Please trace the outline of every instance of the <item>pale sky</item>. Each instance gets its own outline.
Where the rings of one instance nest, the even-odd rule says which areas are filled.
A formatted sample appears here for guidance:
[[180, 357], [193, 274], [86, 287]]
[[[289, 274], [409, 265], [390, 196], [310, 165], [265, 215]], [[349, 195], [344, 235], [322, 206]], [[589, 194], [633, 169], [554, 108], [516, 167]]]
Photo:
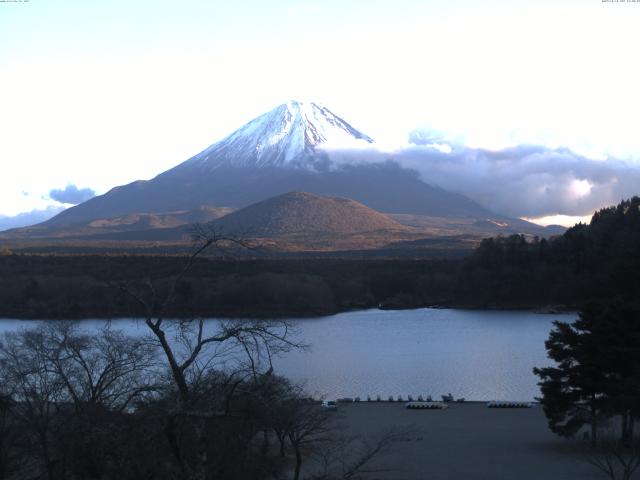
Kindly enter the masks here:
[[[103, 193], [117, 185], [150, 178], [192, 156], [256, 116], [292, 98], [318, 101], [384, 145], [404, 145], [411, 130], [425, 126], [455, 135], [468, 146], [495, 149], [526, 143], [568, 148], [597, 162], [622, 161], [631, 169], [640, 169], [640, 137], [638, 133], [640, 105], [640, 3], [609, 3], [598, 0], [523, 1], [417, 0], [227, 1], [183, 0], [26, 0], [0, 3], [0, 215], [13, 215], [58, 204], [48, 192], [71, 185]], [[576, 174], [575, 182], [589, 182]]]

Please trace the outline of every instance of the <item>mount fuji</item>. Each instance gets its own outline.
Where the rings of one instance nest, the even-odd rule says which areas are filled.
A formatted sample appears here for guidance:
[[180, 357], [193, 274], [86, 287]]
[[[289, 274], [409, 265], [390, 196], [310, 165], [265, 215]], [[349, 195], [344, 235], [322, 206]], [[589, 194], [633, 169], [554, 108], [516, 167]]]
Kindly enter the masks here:
[[230, 135], [180, 164], [148, 181], [138, 181], [114, 188], [108, 192], [62, 212], [46, 222], [23, 230], [27, 236], [47, 236], [54, 232], [81, 228], [85, 235], [98, 220], [128, 218], [133, 214], [147, 216], [177, 212], [185, 218], [190, 216], [189, 212], [215, 207], [237, 209], [292, 191], [352, 199], [385, 214], [472, 219], [497, 225], [509, 224], [518, 230], [535, 230], [537, 226], [517, 219], [507, 219], [488, 210], [465, 196], [430, 185], [420, 179], [417, 172], [403, 168], [391, 160], [384, 163], [336, 164], [328, 152], [332, 148], [344, 149], [369, 147], [374, 143], [372, 139], [326, 108], [314, 103], [292, 101], [279, 106], [249, 122]]
[[268, 167], [305, 169], [309, 170], [324, 169], [327, 165], [318, 148], [327, 146], [334, 147], [350, 148], [373, 143], [371, 138], [359, 131], [327, 109], [314, 103], [292, 101], [277, 107], [248, 123], [221, 141], [212, 145], [188, 161], [183, 163], [179, 168], [211, 170], [223, 167], [234, 167], [263, 168]]

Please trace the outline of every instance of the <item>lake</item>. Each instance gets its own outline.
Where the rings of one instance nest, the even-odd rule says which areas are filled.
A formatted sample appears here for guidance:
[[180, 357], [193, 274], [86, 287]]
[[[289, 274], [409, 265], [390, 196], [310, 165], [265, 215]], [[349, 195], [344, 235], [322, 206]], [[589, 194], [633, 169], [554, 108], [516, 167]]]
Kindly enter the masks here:
[[[295, 320], [300, 339], [311, 346], [309, 352], [293, 352], [275, 361], [276, 372], [303, 383], [310, 394], [330, 398], [380, 396], [385, 400], [388, 396], [431, 395], [435, 398], [450, 392], [456, 397], [464, 397], [469, 400], [531, 400], [540, 394], [531, 368], [550, 364], [544, 345], [554, 320], [570, 322], [576, 318], [576, 313], [554, 314], [541, 314], [523, 311], [489, 311], [427, 308], [401, 311], [371, 310], [342, 313], [325, 317]], [[133, 320], [116, 320], [113, 324], [132, 333], [144, 333], [146, 326]], [[0, 332], [13, 330], [31, 323], [17, 320], [0, 320]], [[87, 320], [83, 323], [89, 328], [96, 328], [104, 322], [96, 320]]]

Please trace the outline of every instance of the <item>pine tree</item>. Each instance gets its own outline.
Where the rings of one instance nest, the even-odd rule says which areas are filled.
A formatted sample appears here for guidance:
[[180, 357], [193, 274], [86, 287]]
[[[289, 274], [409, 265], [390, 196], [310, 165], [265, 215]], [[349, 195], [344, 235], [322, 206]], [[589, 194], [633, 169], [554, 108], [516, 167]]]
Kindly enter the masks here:
[[542, 395], [540, 400], [552, 431], [562, 436], [574, 436], [584, 425], [590, 425], [592, 442], [597, 442], [597, 425], [608, 418], [619, 415], [622, 420], [622, 441], [629, 441], [633, 434], [634, 418], [640, 414], [640, 309], [633, 305], [615, 304], [610, 306], [592, 305], [584, 309], [573, 324], [555, 322], [555, 327], [545, 344], [550, 358], [558, 364], [554, 367], [534, 368], [534, 373], [539, 376]]

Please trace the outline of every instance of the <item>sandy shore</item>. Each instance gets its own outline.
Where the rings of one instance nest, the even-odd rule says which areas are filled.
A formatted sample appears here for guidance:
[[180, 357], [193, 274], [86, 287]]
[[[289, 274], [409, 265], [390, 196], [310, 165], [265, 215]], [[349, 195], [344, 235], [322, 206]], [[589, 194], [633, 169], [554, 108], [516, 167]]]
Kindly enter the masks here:
[[417, 430], [394, 446], [390, 453], [377, 459], [374, 466], [390, 468], [390, 472], [370, 474], [369, 479], [416, 480], [420, 479], [439, 480], [450, 479], [481, 480], [540, 480], [544, 479], [575, 480], [601, 479], [602, 475], [586, 462], [580, 452], [583, 447], [582, 442], [564, 440], [551, 433], [548, 429], [543, 411], [539, 406], [529, 409], [489, 409], [482, 403], [454, 404], [447, 410], [406, 410], [403, 403], [365, 403], [340, 405], [340, 422], [345, 424], [348, 433], [372, 438], [390, 427], [410, 427]]

